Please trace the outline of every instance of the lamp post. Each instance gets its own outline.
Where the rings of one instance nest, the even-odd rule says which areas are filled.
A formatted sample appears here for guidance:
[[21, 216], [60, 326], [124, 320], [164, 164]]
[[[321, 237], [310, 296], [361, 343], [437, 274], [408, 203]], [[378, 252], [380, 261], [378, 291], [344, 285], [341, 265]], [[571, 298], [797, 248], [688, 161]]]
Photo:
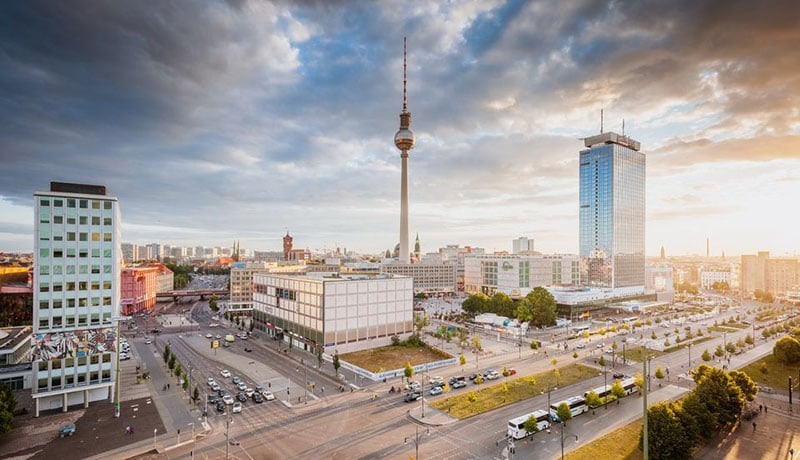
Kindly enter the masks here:
[[[419, 447], [421, 440], [420, 434], [418, 429], [419, 427], [415, 425], [415, 433], [414, 437], [404, 437], [404, 445], [407, 445], [410, 439], [414, 443], [415, 447], [415, 460], [419, 460]], [[424, 435], [430, 435], [430, 429], [426, 428]]]
[[[561, 443], [561, 459], [563, 460], [564, 458], [564, 442], [565, 438], [564, 431], [564, 422], [560, 423]], [[574, 437], [577, 444], [578, 440], [578, 435], [573, 434], [569, 434], [566, 436], [570, 437]]]
[[[548, 386], [547, 393], [547, 411], [549, 415], [550, 411], [550, 395], [552, 390], [557, 390], [557, 387], [552, 387]], [[541, 390], [542, 395], [545, 391], [546, 390]]]
[[226, 441], [226, 446], [225, 459], [227, 460], [229, 457], [229, 444], [230, 446], [229, 437], [229, 427], [233, 422], [232, 416], [228, 416], [226, 419], [226, 429], [225, 433]]
[[154, 428], [154, 450], [157, 450], [157, 444], [156, 446], [157, 440], [157, 428]]
[[116, 322], [116, 357], [115, 395], [114, 399], [115, 403], [115, 418], [119, 418], [121, 415], [120, 390], [120, 322], [132, 319], [132, 316], [113, 316], [110, 321]]
[[196, 441], [195, 442], [194, 426], [195, 426], [194, 422], [190, 422], [189, 425], [191, 425], [192, 439], [192, 448], [190, 452], [190, 457], [193, 458], [193, 452], [195, 447]]
[[424, 371], [421, 377], [421, 388], [422, 397], [420, 398], [421, 404], [421, 418], [425, 418], [424, 409], [424, 386], [425, 378], [427, 374], [427, 365], [426, 363]]
[[622, 360], [622, 364], [625, 365], [626, 365], [625, 351], [626, 351], [626, 342], [623, 342], [622, 345], [623, 351]]
[[[649, 460], [648, 433], [648, 423], [647, 388], [647, 382], [643, 382], [642, 388], [643, 402], [643, 460]], [[643, 355], [644, 359], [642, 359], [643, 367], [643, 377], [644, 379], [648, 372], [647, 345], [646, 341], [643, 346]]]
[[690, 343], [687, 348], [688, 348], [689, 363], [688, 367], [688, 371], [691, 371], [691, 361], [692, 363], [691, 356], [691, 352], [692, 344]]

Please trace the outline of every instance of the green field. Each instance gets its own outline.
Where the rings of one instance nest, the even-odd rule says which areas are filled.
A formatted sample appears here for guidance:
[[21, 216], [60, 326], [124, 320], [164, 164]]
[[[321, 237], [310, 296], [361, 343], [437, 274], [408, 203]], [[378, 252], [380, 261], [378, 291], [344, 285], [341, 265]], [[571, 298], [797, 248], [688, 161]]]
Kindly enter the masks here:
[[[800, 366], [795, 365], [791, 366], [778, 362], [772, 354], [771, 354], [741, 369], [750, 376], [753, 381], [760, 385], [775, 388], [786, 388], [789, 376], [795, 379], [800, 378]], [[762, 372], [765, 363], [766, 367], [767, 373]]]
[[643, 454], [638, 448], [638, 442], [642, 427], [642, 420], [637, 420], [627, 425], [573, 451], [565, 455], [565, 459], [572, 460], [638, 460], [643, 458]]
[[355, 365], [372, 372], [381, 372], [396, 369], [402, 369], [409, 361], [412, 366], [441, 360], [451, 358], [451, 356], [428, 347], [412, 347], [395, 345], [391, 345], [374, 349], [355, 352], [339, 355], [340, 359], [349, 363]]
[[577, 382], [583, 381], [598, 375], [598, 369], [578, 364], [573, 364], [559, 369], [559, 374], [557, 378], [552, 370], [545, 372], [489, 385], [485, 383], [481, 385], [468, 384], [467, 391], [447, 398], [434, 401], [430, 406], [443, 411], [454, 417], [462, 419], [474, 416], [500, 407], [543, 394], [549, 388], [567, 386]]

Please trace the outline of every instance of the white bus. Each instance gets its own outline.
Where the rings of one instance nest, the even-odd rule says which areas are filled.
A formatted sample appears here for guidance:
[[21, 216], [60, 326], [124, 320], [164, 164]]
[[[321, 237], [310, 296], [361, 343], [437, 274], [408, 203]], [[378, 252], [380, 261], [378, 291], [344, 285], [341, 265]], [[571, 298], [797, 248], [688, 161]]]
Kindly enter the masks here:
[[630, 317], [621, 319], [620, 322], [624, 324], [631, 323], [633, 323], [639, 320], [639, 318], [634, 316], [635, 317]]
[[562, 403], [566, 403], [570, 410], [573, 417], [588, 412], [589, 408], [585, 401], [585, 398], [581, 396], [575, 396], [566, 400], [557, 402], [553, 404], [551, 404], [550, 409], [551, 418], [557, 421], [561, 421], [557, 415], [558, 408]]
[[635, 384], [635, 380], [633, 377], [629, 377], [622, 380], [621, 381], [626, 396], [634, 393], [638, 390]]
[[535, 417], [537, 422], [536, 426], [538, 431], [541, 431], [550, 427], [551, 423], [548, 413], [543, 410], [537, 410], [531, 413], [512, 419], [508, 423], [508, 437], [515, 439], [522, 439], [528, 435], [524, 427], [525, 422], [531, 417]]
[[582, 325], [578, 326], [574, 326], [572, 329], [572, 333], [573, 332], [575, 337], [578, 338], [582, 336], [584, 332], [589, 331], [590, 327], [589, 325]]

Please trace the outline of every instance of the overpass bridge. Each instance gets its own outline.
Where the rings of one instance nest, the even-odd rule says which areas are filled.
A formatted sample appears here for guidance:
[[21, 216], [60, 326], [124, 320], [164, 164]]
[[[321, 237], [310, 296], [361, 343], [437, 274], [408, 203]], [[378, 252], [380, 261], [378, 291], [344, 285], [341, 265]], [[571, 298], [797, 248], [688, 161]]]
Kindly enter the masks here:
[[217, 295], [219, 297], [228, 296], [230, 291], [223, 289], [201, 289], [199, 290], [176, 290], [159, 293], [156, 294], [157, 300], [162, 299], [160, 300], [170, 299], [174, 301], [178, 301], [178, 299], [189, 297], [198, 297], [202, 300], [213, 295]]

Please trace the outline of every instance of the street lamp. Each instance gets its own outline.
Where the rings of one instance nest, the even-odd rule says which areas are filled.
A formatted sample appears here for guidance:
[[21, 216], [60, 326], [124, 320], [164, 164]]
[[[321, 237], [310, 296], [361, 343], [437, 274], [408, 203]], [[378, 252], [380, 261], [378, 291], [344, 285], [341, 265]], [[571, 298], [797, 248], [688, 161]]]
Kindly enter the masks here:
[[[560, 438], [561, 444], [561, 459], [563, 460], [564, 458], [564, 442], [565, 438], [564, 431], [564, 422], [560, 423], [561, 430], [560, 428], [561, 440]], [[575, 437], [575, 442], [578, 443], [578, 435], [572, 434], [568, 434], [567, 436], [571, 438], [571, 437]]]
[[[550, 397], [551, 391], [559, 389], [556, 387], [552, 387], [548, 386], [547, 393], [547, 406], [546, 411], [549, 415], [550, 409]], [[543, 390], [545, 389], [541, 390], [541, 394], [544, 394], [545, 390]]]
[[691, 371], [691, 352], [692, 344], [690, 343], [687, 348], [688, 348], [689, 363], [687, 372]]
[[[418, 426], [415, 426], [415, 433], [414, 437], [404, 437], [404, 445], [408, 444], [409, 440], [413, 442], [415, 446], [415, 460], [419, 460], [419, 446], [421, 442], [420, 432], [419, 434]], [[426, 428], [424, 435], [429, 436], [430, 434], [430, 429]]]
[[193, 458], [193, 452], [196, 444], [194, 430], [195, 425], [194, 422], [190, 422], [189, 425], [191, 425], [192, 435], [192, 449], [190, 452], [190, 457]]
[[228, 416], [226, 420], [226, 429], [225, 433], [226, 441], [226, 448], [225, 459], [227, 460], [229, 457], [229, 447], [230, 443], [229, 438], [229, 427], [233, 422], [232, 416]]
[[156, 439], [157, 441], [157, 428], [154, 428], [154, 449], [157, 450]]
[[622, 345], [623, 351], [622, 360], [622, 364], [625, 365], [626, 365], [625, 351], [626, 351], [626, 342], [623, 342]]
[[116, 322], [116, 368], [115, 375], [116, 373], [115, 384], [115, 418], [119, 418], [121, 415], [120, 390], [120, 322], [132, 319], [132, 316], [115, 316], [111, 317], [111, 322]]

